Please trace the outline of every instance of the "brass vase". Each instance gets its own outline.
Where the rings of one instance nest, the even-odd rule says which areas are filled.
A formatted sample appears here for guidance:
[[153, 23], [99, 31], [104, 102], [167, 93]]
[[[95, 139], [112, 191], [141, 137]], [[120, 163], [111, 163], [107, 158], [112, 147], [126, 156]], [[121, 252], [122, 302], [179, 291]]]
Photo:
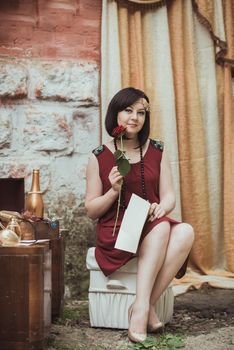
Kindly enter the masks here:
[[39, 169], [34, 169], [33, 171], [32, 178], [32, 182], [31, 189], [28, 193], [26, 200], [26, 210], [27, 210], [39, 218], [43, 218], [44, 214], [44, 205], [42, 192], [40, 190], [40, 173]]

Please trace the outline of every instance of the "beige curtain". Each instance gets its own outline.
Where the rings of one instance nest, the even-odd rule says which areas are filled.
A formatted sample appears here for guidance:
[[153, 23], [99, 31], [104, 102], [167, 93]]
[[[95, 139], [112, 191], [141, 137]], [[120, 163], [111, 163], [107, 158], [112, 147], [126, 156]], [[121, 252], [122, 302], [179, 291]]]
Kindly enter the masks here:
[[[234, 213], [234, 201], [231, 189], [234, 170], [234, 153], [233, 98], [231, 84], [231, 65], [234, 65], [233, 42], [234, 4], [230, 1], [181, 0], [167, 1], [139, 1], [111, 1], [103, 0], [103, 8], [111, 10], [111, 23], [107, 16], [107, 11], [103, 12], [102, 42], [108, 42], [108, 38], [112, 34], [112, 52], [102, 50], [102, 67], [108, 67], [109, 71], [117, 70], [119, 75], [115, 76], [117, 83], [114, 87], [111, 76], [107, 77], [102, 69], [102, 97], [102, 110], [104, 119], [107, 102], [120, 87], [133, 86], [145, 90], [151, 100], [151, 137], [163, 139], [170, 154], [177, 197], [177, 206], [173, 216], [179, 218], [182, 213], [183, 220], [192, 224], [196, 232], [196, 240], [191, 254], [190, 263], [193, 269], [206, 274], [227, 275], [234, 271], [234, 239], [232, 233], [232, 213]], [[118, 57], [118, 70], [111, 60], [111, 56]], [[112, 23], [119, 30], [114, 30], [115, 37], [113, 37]], [[105, 141], [105, 132], [102, 139]], [[108, 20], [111, 25], [107, 25]]]
[[224, 96], [222, 108], [223, 132], [223, 147], [224, 161], [223, 159], [224, 167], [224, 181], [223, 185], [224, 193], [224, 205], [223, 209], [224, 227], [224, 246], [227, 265], [227, 269], [234, 272], [234, 245], [233, 222], [234, 204], [233, 187], [234, 165], [234, 101], [232, 88], [231, 69], [231, 64], [234, 68], [234, 1], [225, 0], [224, 3], [224, 10], [225, 28], [227, 43], [227, 50], [224, 65], [224, 82], [223, 86]]

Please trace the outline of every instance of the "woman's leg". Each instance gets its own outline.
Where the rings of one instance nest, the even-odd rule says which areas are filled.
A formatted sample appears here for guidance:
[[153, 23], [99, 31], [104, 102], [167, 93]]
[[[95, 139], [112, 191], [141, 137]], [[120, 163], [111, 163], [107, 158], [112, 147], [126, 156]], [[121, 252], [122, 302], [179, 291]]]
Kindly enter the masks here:
[[166, 222], [162, 222], [154, 227], [144, 239], [140, 247], [138, 254], [138, 268], [137, 273], [136, 294], [136, 298], [133, 307], [132, 316], [130, 321], [129, 330], [136, 333], [145, 334], [148, 320], [149, 307], [150, 303], [150, 298], [155, 279], [164, 261], [167, 249], [170, 232], [170, 223]]
[[184, 223], [172, 225], [171, 230], [170, 236], [165, 259], [163, 264], [156, 278], [152, 291], [150, 299], [149, 325], [153, 325], [159, 321], [155, 312], [155, 305], [157, 301], [160, 296], [170, 283], [186, 259], [191, 249], [194, 239], [194, 233], [193, 229], [191, 225]]

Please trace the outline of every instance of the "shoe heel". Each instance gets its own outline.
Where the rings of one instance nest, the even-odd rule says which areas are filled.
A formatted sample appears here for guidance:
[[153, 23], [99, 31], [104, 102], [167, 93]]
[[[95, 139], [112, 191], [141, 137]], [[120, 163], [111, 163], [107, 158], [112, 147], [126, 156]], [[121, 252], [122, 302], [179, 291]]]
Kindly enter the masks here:
[[129, 329], [128, 331], [128, 336], [129, 340], [135, 343], [143, 343], [147, 337], [147, 335], [145, 334], [141, 334], [133, 332], [132, 333]]
[[162, 322], [157, 322], [156, 324], [152, 325], [148, 325], [147, 329], [150, 333], [154, 333], [163, 329], [164, 327], [164, 323]]

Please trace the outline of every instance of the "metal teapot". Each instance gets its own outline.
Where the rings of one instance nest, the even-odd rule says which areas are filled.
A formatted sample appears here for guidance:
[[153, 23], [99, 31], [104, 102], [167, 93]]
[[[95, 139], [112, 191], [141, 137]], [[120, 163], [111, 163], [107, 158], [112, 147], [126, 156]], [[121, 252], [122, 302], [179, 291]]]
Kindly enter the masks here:
[[4, 225], [0, 223], [0, 227], [3, 229], [0, 232], [0, 245], [5, 246], [18, 246], [21, 240], [21, 230], [19, 225], [17, 221], [13, 216], [10, 221], [6, 227], [4, 227]]

